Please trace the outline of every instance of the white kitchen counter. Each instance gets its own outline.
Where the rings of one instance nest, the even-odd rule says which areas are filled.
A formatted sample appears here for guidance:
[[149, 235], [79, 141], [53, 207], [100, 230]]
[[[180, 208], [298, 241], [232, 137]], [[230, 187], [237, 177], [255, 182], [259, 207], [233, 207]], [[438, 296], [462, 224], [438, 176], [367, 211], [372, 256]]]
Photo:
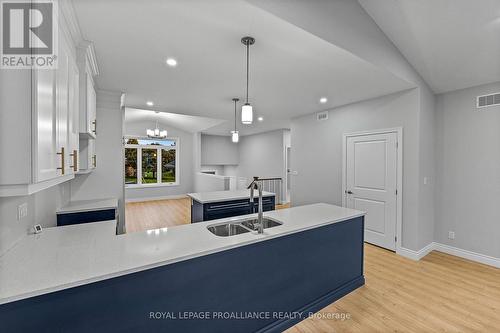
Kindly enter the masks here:
[[91, 223], [44, 229], [42, 234], [27, 236], [0, 258], [0, 304], [94, 282], [189, 259], [318, 227], [362, 216], [364, 212], [327, 204], [314, 204], [281, 210], [265, 212], [265, 216], [281, 221], [283, 225], [267, 229], [261, 234], [253, 232], [227, 237], [215, 236], [206, 229], [207, 225], [217, 224], [222, 222], [241, 219], [242, 216], [173, 227], [152, 230], [121, 235], [115, 235], [115, 223]]
[[62, 207], [56, 211], [57, 214], [68, 213], [73, 213], [89, 211], [94, 211], [110, 209], [118, 209], [118, 200], [115, 198], [111, 198], [109, 199], [87, 200], [73, 201], [69, 202], [66, 206]]
[[[186, 194], [194, 200], [199, 202], [203, 204], [207, 203], [229, 201], [233, 200], [248, 199], [250, 198], [250, 190], [236, 190], [232, 191], [218, 191], [208, 192], [192, 193]], [[270, 192], [263, 191], [263, 197], [274, 196], [276, 195]], [[258, 193], [259, 192], [255, 191], [255, 197], [258, 198]]]

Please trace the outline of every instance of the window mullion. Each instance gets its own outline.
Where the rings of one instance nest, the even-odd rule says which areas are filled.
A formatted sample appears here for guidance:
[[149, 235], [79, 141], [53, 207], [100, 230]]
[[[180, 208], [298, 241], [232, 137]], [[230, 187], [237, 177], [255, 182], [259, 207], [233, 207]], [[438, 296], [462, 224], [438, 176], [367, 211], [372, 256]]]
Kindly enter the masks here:
[[157, 183], [161, 183], [162, 178], [161, 171], [161, 148], [157, 148]]
[[138, 164], [137, 168], [138, 172], [137, 179], [137, 184], [138, 184], [142, 185], [142, 148], [137, 148], [137, 158]]

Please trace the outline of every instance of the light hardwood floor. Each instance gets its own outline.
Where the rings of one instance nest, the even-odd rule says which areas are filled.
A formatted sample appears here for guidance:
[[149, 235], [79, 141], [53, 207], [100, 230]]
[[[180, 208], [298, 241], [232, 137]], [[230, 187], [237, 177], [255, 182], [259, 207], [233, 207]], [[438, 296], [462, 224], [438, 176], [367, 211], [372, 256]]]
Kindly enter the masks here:
[[[417, 262], [405, 258], [383, 249], [365, 244], [365, 271], [366, 285], [319, 311], [324, 318], [310, 318], [289, 329], [287, 333], [346, 332], [416, 332], [420, 333], [443, 332], [500, 332], [500, 269], [479, 264], [438, 252], [433, 252]], [[126, 215], [127, 232], [137, 231], [189, 223], [190, 219], [190, 199], [180, 199], [130, 203], [126, 205]], [[350, 317], [344, 320], [334, 318], [341, 315]], [[276, 208], [287, 208], [280, 206]]]
[[191, 206], [190, 199], [186, 197], [187, 198], [139, 202], [126, 203], [126, 216], [125, 221], [127, 233], [174, 226], [191, 223]]
[[[442, 253], [434, 251], [418, 262], [410, 260], [383, 249], [365, 244], [365, 271], [366, 285], [321, 310], [322, 318], [309, 318], [286, 331], [287, 333], [310, 332], [416, 332], [420, 333], [443, 332], [500, 332], [500, 269], [476, 263]], [[335, 314], [351, 315], [348, 320], [324, 319], [328, 314], [333, 319]]]

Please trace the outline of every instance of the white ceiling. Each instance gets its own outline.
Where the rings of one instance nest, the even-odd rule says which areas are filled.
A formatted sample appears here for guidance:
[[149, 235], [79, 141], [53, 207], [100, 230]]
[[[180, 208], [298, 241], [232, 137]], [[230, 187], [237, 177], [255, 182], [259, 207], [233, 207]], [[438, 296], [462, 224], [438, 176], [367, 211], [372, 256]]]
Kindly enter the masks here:
[[151, 127], [157, 121], [168, 124], [181, 130], [193, 133], [206, 130], [206, 129], [211, 128], [225, 122], [225, 120], [204, 117], [194, 116], [164, 112], [155, 112], [150, 110], [144, 109], [131, 108], [125, 107], [125, 122], [132, 122], [147, 121], [151, 122]]
[[361, 5], [436, 93], [440, 93], [493, 82], [500, 81], [500, 0], [359, 0]]
[[[205, 131], [214, 134], [227, 134], [233, 125], [234, 108], [231, 99], [236, 96], [243, 100], [245, 89], [245, 48], [240, 42], [241, 37], [248, 34], [256, 38], [256, 44], [250, 48], [250, 100], [257, 116], [263, 116], [265, 121], [248, 126], [238, 125], [242, 135], [290, 127], [290, 118], [410, 88], [410, 84], [346, 51], [331, 44], [265, 11], [240, 0], [201, 1], [123, 0], [72, 0], [84, 38], [94, 42], [100, 71], [97, 81], [99, 88], [126, 92], [125, 106], [147, 109], [146, 100], [155, 101], [154, 109], [173, 113], [223, 119], [228, 121]], [[176, 57], [179, 66], [172, 68], [164, 65], [167, 57]], [[328, 104], [318, 104], [321, 96], [328, 96]]]

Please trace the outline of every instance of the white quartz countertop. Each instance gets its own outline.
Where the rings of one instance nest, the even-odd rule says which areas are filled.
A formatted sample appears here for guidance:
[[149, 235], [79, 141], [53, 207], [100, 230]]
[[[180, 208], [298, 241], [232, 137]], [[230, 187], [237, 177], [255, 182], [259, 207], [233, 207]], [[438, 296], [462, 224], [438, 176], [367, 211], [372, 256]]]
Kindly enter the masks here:
[[57, 210], [57, 214], [68, 213], [72, 213], [90, 211], [94, 211], [110, 209], [116, 209], [118, 206], [118, 200], [115, 198], [108, 198], [110, 199], [87, 200], [73, 201], [69, 202], [66, 206], [64, 206]]
[[[224, 222], [242, 219], [242, 216], [120, 235], [115, 235], [116, 224], [111, 222], [101, 222], [73, 225], [61, 227], [47, 228], [40, 234], [29, 235], [0, 257], [0, 304], [14, 301], [127, 274], [189, 259], [318, 227], [362, 216], [364, 212], [321, 203], [280, 210], [265, 212], [264, 216], [281, 221], [282, 225], [264, 230], [264, 235], [253, 232], [227, 237], [215, 236], [207, 230], [207, 226]], [[251, 214], [245, 217], [257, 215]]]
[[[204, 203], [219, 202], [235, 200], [244, 199], [250, 199], [250, 190], [235, 190], [233, 191], [216, 191], [210, 192], [190, 193], [187, 195], [194, 200], [204, 204]], [[270, 192], [263, 191], [263, 196], [266, 197], [271, 196], [275, 196], [275, 194]], [[257, 191], [255, 191], [255, 197], [259, 197]]]

